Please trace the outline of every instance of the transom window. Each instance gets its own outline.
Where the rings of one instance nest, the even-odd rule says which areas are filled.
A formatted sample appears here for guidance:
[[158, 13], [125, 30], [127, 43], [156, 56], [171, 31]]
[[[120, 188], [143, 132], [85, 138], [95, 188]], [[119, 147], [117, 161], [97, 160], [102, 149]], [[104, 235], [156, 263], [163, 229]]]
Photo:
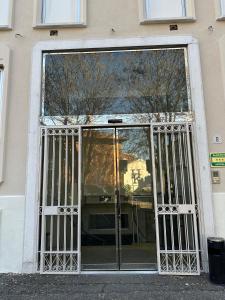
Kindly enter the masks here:
[[42, 3], [41, 12], [41, 23], [44, 24], [78, 24], [83, 24], [85, 21], [85, 15], [84, 13], [86, 0], [42, 0], [41, 5]]
[[10, 4], [10, 0], [0, 0], [0, 26], [3, 27], [7, 27], [9, 26]]
[[188, 113], [191, 109], [188, 75], [186, 56], [186, 48], [162, 48], [160, 49], [138, 49], [116, 50], [101, 50], [81, 52], [45, 53], [43, 62], [42, 107], [42, 123], [47, 124], [103, 124], [116, 121], [127, 123], [146, 123], [155, 118], [159, 118], [160, 112], [163, 116], [166, 114], [175, 119], [177, 115]]

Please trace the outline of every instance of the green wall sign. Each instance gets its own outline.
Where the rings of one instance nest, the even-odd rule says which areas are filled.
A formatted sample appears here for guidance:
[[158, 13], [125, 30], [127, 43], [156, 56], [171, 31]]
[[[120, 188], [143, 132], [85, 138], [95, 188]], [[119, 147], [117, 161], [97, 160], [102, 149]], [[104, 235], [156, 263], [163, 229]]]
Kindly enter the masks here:
[[211, 167], [224, 167], [225, 169], [225, 153], [210, 153], [210, 159]]

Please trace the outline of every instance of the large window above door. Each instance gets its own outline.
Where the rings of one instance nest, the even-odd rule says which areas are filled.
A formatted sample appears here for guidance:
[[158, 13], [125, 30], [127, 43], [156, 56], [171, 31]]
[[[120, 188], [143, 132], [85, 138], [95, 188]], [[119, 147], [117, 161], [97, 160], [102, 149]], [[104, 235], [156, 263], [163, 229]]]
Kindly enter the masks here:
[[45, 27], [58, 26], [85, 26], [86, 22], [86, 0], [37, 0], [37, 6], [36, 4], [37, 13], [35, 13], [36, 17], [34, 26], [41, 26]]
[[191, 110], [188, 69], [186, 48], [161, 48], [157, 49], [152, 49], [102, 50], [78, 52], [56, 53], [43, 53], [42, 106], [42, 110], [41, 119], [44, 124], [105, 124], [115, 122], [121, 122], [130, 124], [135, 123], [147, 123], [155, 119], [167, 118], [167, 121], [171, 121], [189, 113]]
[[140, 4], [140, 19], [141, 23], [170, 21], [174, 20], [185, 21], [193, 21], [195, 17], [194, 10], [194, 5], [193, 0], [169, 0], [171, 1], [165, 0], [139, 0]]

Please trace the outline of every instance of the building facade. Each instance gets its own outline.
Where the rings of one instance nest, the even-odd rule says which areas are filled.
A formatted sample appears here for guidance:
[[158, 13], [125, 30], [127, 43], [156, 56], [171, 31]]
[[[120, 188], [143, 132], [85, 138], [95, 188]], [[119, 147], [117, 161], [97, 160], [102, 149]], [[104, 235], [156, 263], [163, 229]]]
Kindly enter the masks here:
[[225, 130], [223, 124], [225, 109], [225, 33], [224, 29], [225, 11], [225, 0], [174, 0], [169, 3], [165, 0], [116, 0], [112, 1], [94, 0], [26, 0], [20, 1], [0, 0], [0, 182], [0, 272], [33, 273], [55, 273], [76, 274], [93, 271], [139, 271], [158, 272], [162, 274], [198, 274], [207, 270], [207, 236], [225, 237], [225, 171], [223, 164]]

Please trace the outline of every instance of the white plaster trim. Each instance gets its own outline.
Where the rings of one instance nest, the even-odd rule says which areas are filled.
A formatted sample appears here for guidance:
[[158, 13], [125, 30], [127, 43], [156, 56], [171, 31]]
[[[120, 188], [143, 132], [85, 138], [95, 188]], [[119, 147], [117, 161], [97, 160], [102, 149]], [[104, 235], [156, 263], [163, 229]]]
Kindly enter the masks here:
[[174, 23], [172, 24], [177, 23], [186, 23], [195, 22], [196, 20], [196, 18], [192, 17], [179, 17], [175, 18], [153, 18], [145, 19], [141, 21], [140, 22], [141, 25], [149, 24], [154, 23]]
[[195, 113], [195, 143], [196, 163], [198, 163], [197, 171], [198, 195], [200, 215], [201, 227], [201, 239], [203, 254], [203, 267], [206, 271], [208, 268], [207, 259], [208, 261], [207, 252], [207, 237], [215, 235], [214, 212], [212, 194], [211, 175], [210, 171], [209, 158], [209, 154], [207, 138], [207, 131], [204, 101], [201, 70], [200, 59], [199, 47], [195, 44], [191, 44], [188, 48], [188, 56], [190, 77], [191, 89], [191, 94], [193, 109]]
[[188, 45], [188, 51], [190, 75], [192, 101], [196, 117], [196, 140], [199, 142], [196, 148], [200, 171], [199, 174], [199, 194], [203, 220], [202, 229], [202, 237], [205, 241], [207, 236], [214, 235], [214, 224], [211, 187], [210, 171], [208, 161], [208, 149], [206, 124], [202, 83], [200, 61], [198, 43], [196, 39], [191, 36], [159, 36], [157, 37], [147, 37], [125, 38], [109, 39], [87, 40], [63, 41], [52, 41], [40, 42], [34, 47], [32, 61], [30, 101], [29, 127], [28, 138], [28, 155], [27, 172], [26, 195], [25, 224], [24, 252], [23, 263], [23, 272], [36, 272], [37, 245], [38, 197], [39, 160], [39, 147], [40, 143], [39, 138], [39, 119], [41, 92], [42, 51], [47, 50], [67, 50], [78, 49], [123, 47], [144, 46], [161, 46], [184, 45]]
[[6, 46], [0, 43], [0, 64], [3, 68], [3, 81], [2, 85], [3, 91], [2, 95], [0, 95], [0, 101], [2, 101], [1, 105], [0, 120], [0, 183], [2, 183], [4, 179], [4, 175], [5, 155], [5, 145], [6, 125], [6, 121], [8, 101], [8, 96], [9, 76], [10, 52], [10, 49]]

